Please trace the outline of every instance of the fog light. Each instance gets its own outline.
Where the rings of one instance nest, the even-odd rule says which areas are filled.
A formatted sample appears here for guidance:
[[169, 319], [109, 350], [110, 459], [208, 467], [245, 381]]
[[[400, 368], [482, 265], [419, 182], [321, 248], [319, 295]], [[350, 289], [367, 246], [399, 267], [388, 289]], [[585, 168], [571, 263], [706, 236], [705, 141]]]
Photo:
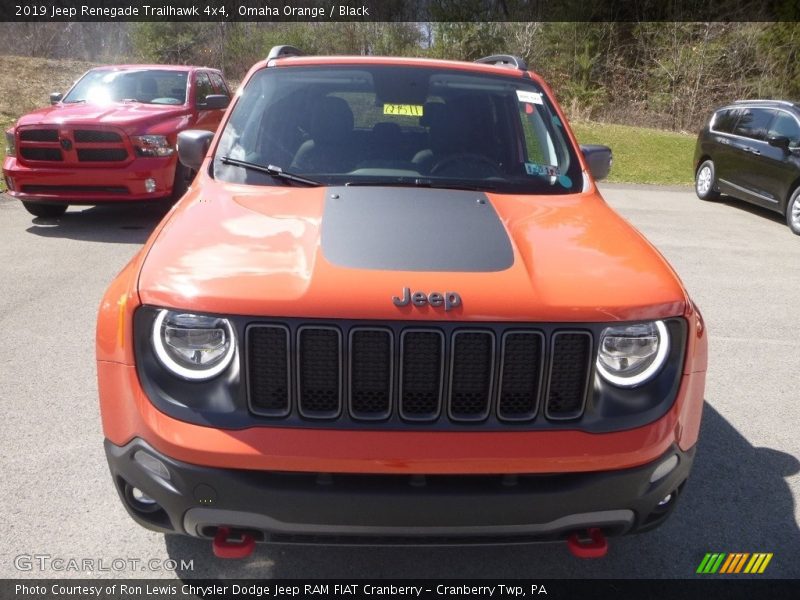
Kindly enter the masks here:
[[170, 480], [170, 473], [165, 464], [145, 451], [139, 450], [134, 455], [134, 461], [138, 463], [147, 470], [159, 477], [166, 480]]
[[144, 505], [153, 505], [157, 502], [155, 500], [147, 495], [141, 490], [139, 488], [133, 487], [131, 493], [133, 498], [138, 502]]
[[661, 479], [670, 473], [678, 464], [678, 455], [673, 455], [657, 466], [650, 478], [650, 482], [653, 483]]
[[663, 498], [658, 504], [658, 507], [662, 507], [667, 505], [668, 504], [669, 504], [672, 499], [672, 494], [669, 494]]
[[152, 193], [156, 191], [156, 182], [153, 178], [149, 178], [144, 181], [146, 190], [148, 193]]

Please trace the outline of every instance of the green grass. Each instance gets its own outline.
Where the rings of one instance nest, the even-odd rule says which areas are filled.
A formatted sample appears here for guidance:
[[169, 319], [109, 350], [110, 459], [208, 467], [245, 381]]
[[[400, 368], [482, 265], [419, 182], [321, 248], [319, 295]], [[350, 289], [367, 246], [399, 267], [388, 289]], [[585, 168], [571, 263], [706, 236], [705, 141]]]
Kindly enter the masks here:
[[691, 185], [693, 179], [692, 164], [696, 135], [685, 134], [653, 129], [591, 122], [572, 122], [572, 127], [580, 143], [604, 144], [611, 147], [613, 152], [613, 165], [607, 181], [612, 182], [639, 183], [670, 185]]

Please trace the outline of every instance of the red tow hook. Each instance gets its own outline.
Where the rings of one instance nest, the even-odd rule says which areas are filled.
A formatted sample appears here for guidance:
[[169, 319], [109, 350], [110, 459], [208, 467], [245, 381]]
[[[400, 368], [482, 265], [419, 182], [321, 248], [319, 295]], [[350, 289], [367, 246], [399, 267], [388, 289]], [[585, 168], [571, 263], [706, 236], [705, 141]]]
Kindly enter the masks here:
[[587, 532], [590, 540], [581, 539], [577, 533], [572, 534], [567, 541], [567, 545], [570, 552], [576, 557], [585, 559], [600, 558], [606, 556], [608, 549], [608, 543], [601, 529], [597, 528], [589, 528]]
[[255, 546], [255, 539], [251, 534], [245, 533], [241, 533], [240, 539], [236, 540], [228, 539], [231, 534], [231, 529], [227, 527], [219, 527], [213, 539], [212, 546], [214, 555], [219, 558], [234, 559], [241, 559], [246, 558], [252, 554]]

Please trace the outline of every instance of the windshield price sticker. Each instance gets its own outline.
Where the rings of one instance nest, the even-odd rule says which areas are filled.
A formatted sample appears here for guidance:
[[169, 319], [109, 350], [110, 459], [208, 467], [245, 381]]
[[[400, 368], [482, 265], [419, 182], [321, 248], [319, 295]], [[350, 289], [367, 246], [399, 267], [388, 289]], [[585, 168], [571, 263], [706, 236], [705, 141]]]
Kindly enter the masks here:
[[411, 116], [416, 117], [423, 117], [423, 105], [393, 104], [386, 103], [383, 107], [383, 114], [386, 115]]
[[523, 90], [517, 90], [516, 92], [519, 102], [532, 103], [541, 105], [543, 104], [542, 97], [541, 93], [532, 92]]

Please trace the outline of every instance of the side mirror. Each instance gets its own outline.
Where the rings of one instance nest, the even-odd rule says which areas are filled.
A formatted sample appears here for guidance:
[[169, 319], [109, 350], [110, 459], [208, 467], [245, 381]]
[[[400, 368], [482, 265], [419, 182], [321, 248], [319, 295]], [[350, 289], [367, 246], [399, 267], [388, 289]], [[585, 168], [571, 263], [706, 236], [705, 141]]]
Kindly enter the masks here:
[[590, 173], [595, 180], [601, 180], [608, 176], [610, 171], [613, 159], [612, 151], [608, 146], [593, 144], [580, 145], [580, 147], [589, 168]]
[[768, 144], [774, 147], [780, 148], [787, 153], [789, 152], [790, 142], [789, 138], [785, 136], [769, 136], [767, 139]]
[[200, 102], [197, 106], [206, 110], [214, 110], [227, 108], [230, 102], [229, 96], [213, 94], [205, 97], [204, 101]]
[[62, 93], [58, 92], [54, 92], [49, 94], [50, 104], [52, 105], [56, 104], [62, 99], [63, 95]]
[[214, 133], [204, 130], [186, 130], [179, 133], [177, 139], [177, 149], [180, 162], [187, 167], [195, 171], [199, 170], [207, 153], [214, 135]]

